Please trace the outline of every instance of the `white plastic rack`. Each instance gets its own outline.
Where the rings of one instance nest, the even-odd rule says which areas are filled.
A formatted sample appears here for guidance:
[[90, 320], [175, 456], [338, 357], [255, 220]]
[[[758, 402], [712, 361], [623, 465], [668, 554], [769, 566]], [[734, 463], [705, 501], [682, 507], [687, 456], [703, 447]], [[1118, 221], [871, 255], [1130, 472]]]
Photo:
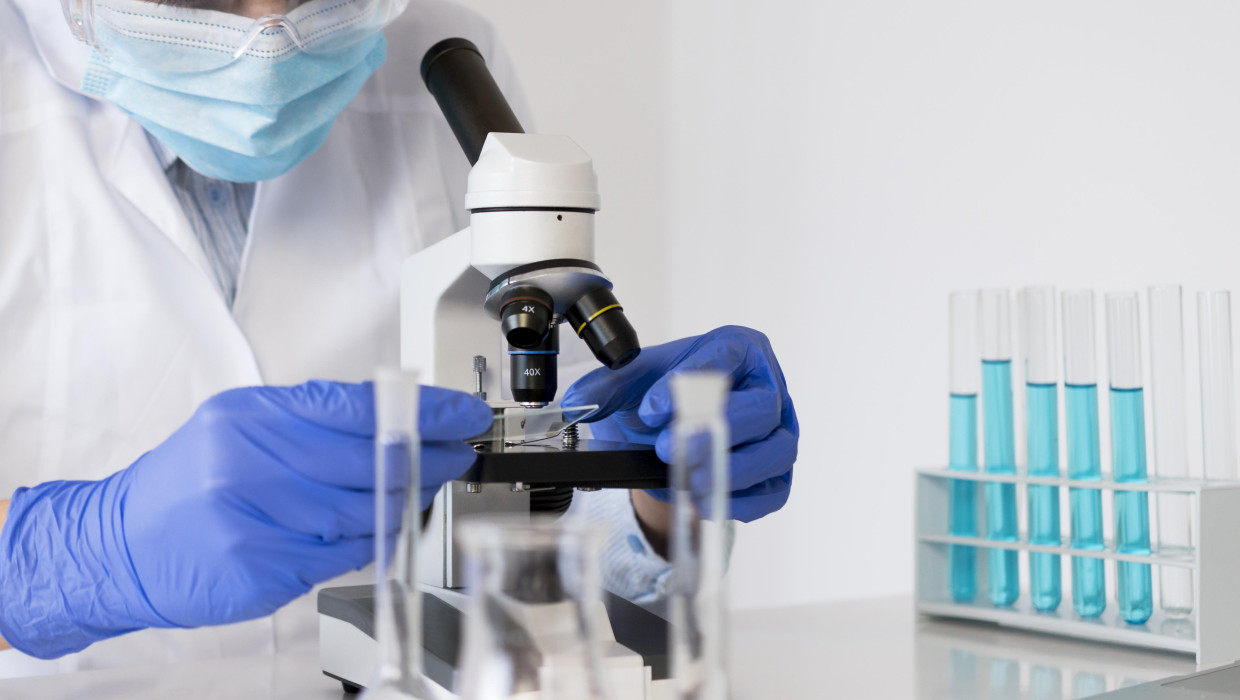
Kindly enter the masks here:
[[[1198, 665], [1210, 665], [1240, 659], [1240, 482], [1152, 480], [1148, 483], [1124, 483], [953, 471], [942, 469], [921, 469], [916, 474], [916, 609], [921, 614], [987, 621], [1040, 632], [1196, 655]], [[1194, 547], [1152, 551], [1149, 555], [1117, 552], [1111, 541], [1101, 551], [1071, 548], [1066, 528], [1061, 546], [1033, 545], [1024, 534], [1012, 543], [985, 539], [985, 489], [980, 485], [992, 482], [1017, 484], [1018, 498], [1023, 504], [1027, 485], [1058, 486], [1062, 511], [1067, 509], [1069, 488], [1100, 489], [1108, 502], [1115, 491], [1187, 494], [1192, 502]], [[1189, 617], [1169, 617], [1158, 611], [1156, 595], [1154, 615], [1143, 625], [1131, 625], [1121, 618], [1111, 595], [1105, 612], [1097, 618], [1080, 618], [1072, 608], [1070, 558], [1076, 556], [1192, 569], [1196, 602]], [[1021, 597], [1013, 606], [997, 607], [987, 599], [986, 550], [995, 548], [1063, 555], [1064, 597], [1056, 612], [1037, 612], [1029, 602], [1027, 585], [1022, 586]], [[949, 494], [951, 480], [978, 481], [979, 537], [952, 536], [949, 529]], [[948, 552], [951, 544], [978, 547], [977, 596], [973, 602], [956, 603], [951, 594]], [[1021, 557], [1022, 584], [1028, 581], [1028, 559]], [[1114, 564], [1107, 571], [1107, 587], [1115, 586]], [[1156, 539], [1157, 525], [1151, 521], [1151, 535]]]

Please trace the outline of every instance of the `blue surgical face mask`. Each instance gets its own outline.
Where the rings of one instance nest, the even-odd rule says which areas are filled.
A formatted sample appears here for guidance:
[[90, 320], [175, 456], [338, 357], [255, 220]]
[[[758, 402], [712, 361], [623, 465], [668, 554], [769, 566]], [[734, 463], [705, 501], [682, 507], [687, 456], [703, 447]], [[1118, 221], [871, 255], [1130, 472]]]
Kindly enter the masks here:
[[195, 170], [210, 177], [239, 182], [265, 180], [281, 175], [306, 158], [323, 143], [336, 116], [342, 111], [385, 58], [386, 43], [380, 32], [335, 50], [310, 53], [282, 44], [278, 50], [260, 42], [242, 55], [221, 66], [201, 71], [161, 70], [161, 66], [184, 67], [199, 49], [185, 44], [182, 31], [179, 43], [152, 41], [125, 36], [111, 38], [110, 47], [135, 46], [130, 57], [117, 50], [107, 57], [94, 50], [83, 80], [83, 91], [111, 101], [130, 115]]

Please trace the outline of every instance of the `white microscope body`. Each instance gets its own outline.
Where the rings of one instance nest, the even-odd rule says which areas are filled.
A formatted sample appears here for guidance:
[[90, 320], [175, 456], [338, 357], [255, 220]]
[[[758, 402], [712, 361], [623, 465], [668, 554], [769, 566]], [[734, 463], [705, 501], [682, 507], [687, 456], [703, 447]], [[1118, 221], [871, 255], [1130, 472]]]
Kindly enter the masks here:
[[[543, 286], [554, 286], [563, 298], [577, 298], [589, 288], [607, 282], [600, 272], [577, 266], [548, 268], [508, 281], [492, 291], [492, 278], [523, 266], [557, 260], [594, 261], [593, 215], [600, 205], [591, 158], [568, 137], [515, 133], [490, 133], [469, 176], [466, 206], [471, 212], [469, 227], [405, 260], [401, 286], [401, 361], [404, 368], [419, 371], [422, 383], [473, 393], [479, 388], [474, 357], [484, 357], [487, 370], [481, 373], [481, 390], [496, 409], [520, 406], [512, 397], [507, 344], [499, 331], [498, 306], [504, 290], [538, 277]], [[463, 587], [455, 543], [456, 528], [468, 514], [530, 513], [529, 492], [460, 481], [448, 483], [436, 498], [427, 531], [428, 555], [422, 568], [424, 582], [443, 588]], [[508, 432], [508, 439], [520, 439], [520, 435]]]
[[[421, 382], [472, 393], [488, 401], [498, 416], [552, 403], [557, 392], [558, 326], [569, 325], [603, 364], [617, 370], [637, 356], [641, 349], [607, 278], [594, 261], [594, 213], [600, 208], [596, 176], [589, 155], [567, 136], [523, 134], [472, 44], [452, 38], [434, 46], [423, 61], [422, 73], [473, 165], [464, 204], [470, 212], [470, 226], [405, 260], [401, 275], [401, 365], [419, 372]], [[585, 440], [554, 449], [507, 446], [524, 439], [523, 420], [500, 420], [487, 442], [476, 445], [480, 458], [464, 479], [446, 484], [435, 498], [424, 533], [419, 566], [422, 582], [437, 601], [425, 617], [428, 675], [443, 689], [458, 685], [452, 646], [431, 649], [445, 637], [458, 644], [464, 581], [457, 533], [466, 520], [479, 514], [526, 518], [549, 490], [563, 495], [562, 510], [574, 488], [665, 486], [666, 470], [649, 447]], [[604, 678], [614, 700], [654, 700], [671, 695], [666, 666], [666, 628], [655, 616], [611, 595], [595, 608]], [[321, 657], [324, 672], [354, 690], [368, 680], [376, 662], [370, 593], [366, 586], [326, 590], [319, 596]], [[546, 619], [532, 629], [555, 629], [552, 618], [564, 611], [530, 605], [520, 613], [523, 619]], [[550, 661], [560, 641], [534, 639]], [[449, 55], [438, 75], [429, 67]]]

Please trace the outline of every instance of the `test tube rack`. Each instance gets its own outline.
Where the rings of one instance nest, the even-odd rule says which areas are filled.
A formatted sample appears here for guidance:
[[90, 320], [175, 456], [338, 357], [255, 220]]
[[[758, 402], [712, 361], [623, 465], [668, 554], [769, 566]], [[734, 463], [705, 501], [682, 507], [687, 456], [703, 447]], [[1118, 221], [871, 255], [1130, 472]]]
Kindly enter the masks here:
[[[1240, 482], [1152, 479], [1147, 483], [1122, 483], [1106, 480], [1081, 481], [1061, 478], [920, 468], [916, 474], [915, 556], [917, 612], [924, 615], [985, 621], [1038, 632], [1194, 655], [1199, 667], [1240, 660]], [[949, 529], [949, 495], [951, 480], [966, 480], [978, 483], [979, 523], [984, 523], [985, 483], [1016, 483], [1019, 503], [1025, 503], [1028, 485], [1057, 486], [1065, 513], [1069, 488], [1100, 489], [1108, 502], [1115, 491], [1184, 494], [1190, 498], [1193, 517], [1192, 548], [1153, 549], [1149, 555], [1118, 552], [1110, 539], [1102, 551], [1071, 548], [1066, 527], [1061, 546], [1031, 545], [1024, 531], [1016, 541], [991, 541], [984, 537], [952, 536]], [[1184, 567], [1194, 572], [1195, 606], [1188, 617], [1170, 617], [1156, 607], [1153, 616], [1143, 625], [1132, 625], [1121, 619], [1112, 595], [1102, 616], [1081, 619], [1072, 608], [1070, 556], [1151, 564], [1157, 581], [1157, 567]], [[1056, 612], [1036, 611], [1029, 601], [1027, 584], [1014, 605], [999, 607], [990, 603], [986, 593], [986, 550], [994, 548], [1063, 555], [1063, 598]], [[972, 602], [956, 602], [951, 595], [948, 551], [953, 544], [977, 547], [977, 595]], [[1107, 565], [1107, 586], [1113, 589], [1116, 581], [1114, 564]], [[1022, 581], [1028, 583], [1028, 557], [1021, 556]]]

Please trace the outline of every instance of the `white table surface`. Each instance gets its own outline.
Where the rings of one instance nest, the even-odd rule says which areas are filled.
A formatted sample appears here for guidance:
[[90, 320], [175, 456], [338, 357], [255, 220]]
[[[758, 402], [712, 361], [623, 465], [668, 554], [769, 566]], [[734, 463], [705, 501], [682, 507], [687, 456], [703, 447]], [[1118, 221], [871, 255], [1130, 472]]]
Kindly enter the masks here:
[[[734, 615], [732, 629], [734, 662], [731, 668], [737, 700], [870, 699], [972, 700], [976, 698], [1054, 700], [1082, 697], [1196, 669], [1191, 657], [1068, 640], [979, 624], [918, 618], [908, 597], [899, 597], [740, 612]], [[298, 653], [116, 669], [0, 681], [0, 700], [127, 700], [135, 698], [202, 700], [351, 700], [338, 683], [321, 675], [315, 653]]]

